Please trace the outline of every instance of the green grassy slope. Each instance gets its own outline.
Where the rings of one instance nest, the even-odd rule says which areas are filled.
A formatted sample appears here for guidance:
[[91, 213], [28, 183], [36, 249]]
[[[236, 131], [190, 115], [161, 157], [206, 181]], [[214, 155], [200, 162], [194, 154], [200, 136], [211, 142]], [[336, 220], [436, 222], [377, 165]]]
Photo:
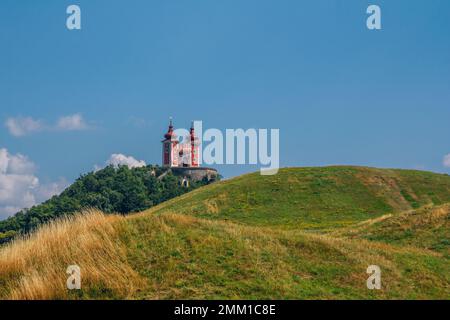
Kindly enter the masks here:
[[446, 204], [439, 206], [426, 206], [417, 210], [413, 210], [397, 215], [388, 215], [375, 219], [366, 221], [356, 226], [343, 230], [339, 230], [336, 234], [344, 235], [349, 238], [363, 238], [369, 240], [383, 242], [400, 246], [414, 246], [420, 248], [424, 248], [445, 254], [450, 259], [450, 204]]
[[289, 168], [280, 170], [278, 174], [273, 176], [262, 176], [257, 173], [242, 176], [217, 183], [166, 202], [148, 212], [154, 213], [173, 212], [193, 215], [203, 218], [232, 220], [250, 225], [275, 226], [286, 228], [319, 229], [333, 229], [380, 216], [384, 214], [403, 211], [429, 204], [442, 204], [450, 201], [450, 176], [426, 172], [407, 170], [393, 170], [358, 167], [342, 167], [304, 168]]
[[[402, 248], [364, 240], [351, 240], [290, 230], [276, 230], [265, 227], [252, 227], [234, 223], [202, 219], [185, 215], [165, 214], [160, 216], [144, 215], [127, 219], [121, 230], [121, 240], [127, 249], [127, 261], [145, 280], [147, 285], [134, 297], [140, 299], [432, 299], [443, 299], [449, 297], [450, 263], [440, 255], [430, 251], [413, 248]], [[366, 286], [366, 268], [373, 264], [379, 265], [382, 271], [382, 290], [368, 290]]]
[[[20, 296], [70, 298], [196, 299], [224, 298], [231, 299], [447, 299], [450, 295], [450, 276], [448, 222], [450, 204], [450, 176], [426, 172], [352, 167], [328, 167], [324, 168], [284, 168], [275, 176], [246, 175], [201, 188], [135, 215], [94, 219], [96, 232], [81, 231], [65, 237], [72, 243], [84, 243], [82, 252], [72, 254], [66, 250], [52, 250], [51, 258], [55, 263], [61, 260], [75, 263], [80, 259], [89, 265], [82, 291], [75, 294], [64, 289], [66, 273], [51, 270], [42, 276], [39, 266], [33, 266], [34, 261], [39, 261], [23, 248], [43, 247], [38, 243], [12, 245], [11, 254], [0, 255], [0, 276], [0, 281], [6, 289], [0, 292], [0, 297]], [[382, 290], [368, 290], [366, 286], [367, 267], [374, 264], [382, 268]], [[120, 278], [134, 280], [116, 283], [110, 279], [104, 280], [99, 275], [114, 274], [117, 267], [128, 272]], [[96, 263], [102, 247], [114, 250], [109, 265]], [[61, 287], [47, 288], [47, 277], [60, 277]], [[51, 249], [53, 238], [44, 229], [40, 237]], [[41, 252], [41, 261], [48, 261], [47, 252]], [[15, 261], [18, 256], [27, 257], [20, 264]], [[39, 290], [34, 290], [33, 283], [40, 283]], [[72, 230], [68, 221], [64, 230]], [[91, 228], [87, 222], [84, 230]]]
[[[446, 252], [449, 248], [448, 239], [447, 217], [442, 212], [446, 205], [433, 209], [434, 224], [427, 224], [431, 208], [450, 201], [450, 176], [407, 170], [392, 170], [358, 167], [328, 167], [324, 168], [286, 168], [274, 176], [262, 176], [257, 173], [243, 176], [206, 187], [169, 201], [127, 220], [123, 233], [130, 262], [150, 284], [138, 298], [242, 298], [259, 299], [263, 298], [312, 299], [444, 298], [449, 296], [450, 266]], [[366, 267], [372, 264], [379, 265], [383, 271], [383, 291], [371, 291], [366, 288]], [[364, 229], [377, 218], [385, 221], [388, 213], [394, 218], [386, 228]], [[403, 228], [415, 226], [409, 237], [402, 240], [394, 225]], [[404, 210], [414, 211], [404, 220]], [[324, 230], [335, 231], [328, 235], [323, 235]], [[427, 206], [423, 209], [412, 209]]]

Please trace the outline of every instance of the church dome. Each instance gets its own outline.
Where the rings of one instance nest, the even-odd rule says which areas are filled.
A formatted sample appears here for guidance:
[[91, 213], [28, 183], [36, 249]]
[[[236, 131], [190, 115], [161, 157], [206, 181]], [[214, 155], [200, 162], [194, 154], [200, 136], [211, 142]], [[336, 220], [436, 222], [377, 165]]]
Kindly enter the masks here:
[[173, 125], [172, 118], [170, 118], [169, 129], [168, 127], [168, 132], [164, 135], [165, 139], [170, 140], [176, 138], [176, 136], [174, 132], [173, 131]]
[[169, 130], [164, 136], [165, 138], [169, 140], [176, 137], [175, 133], [172, 131], [174, 130], [169, 128]]

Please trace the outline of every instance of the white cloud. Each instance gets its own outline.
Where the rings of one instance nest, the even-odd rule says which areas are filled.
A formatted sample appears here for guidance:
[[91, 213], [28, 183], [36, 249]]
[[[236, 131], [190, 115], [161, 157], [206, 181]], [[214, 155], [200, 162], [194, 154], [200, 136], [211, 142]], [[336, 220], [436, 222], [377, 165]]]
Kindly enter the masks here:
[[3, 174], [0, 174], [0, 213], [2, 207], [30, 207], [36, 203], [33, 191], [38, 187], [39, 181], [37, 177], [33, 175], [4, 174]]
[[[112, 165], [117, 168], [117, 167], [122, 166], [128, 166], [129, 168], [133, 168], [142, 167], [146, 166], [146, 162], [142, 160], [138, 160], [131, 156], [127, 156], [122, 154], [112, 154], [108, 160], [105, 162], [105, 166]], [[96, 165], [94, 168], [97, 171], [103, 168], [104, 167]]]
[[55, 125], [48, 125], [43, 121], [34, 119], [30, 117], [24, 117], [8, 118], [5, 123], [5, 127], [6, 126], [10, 134], [16, 137], [20, 137], [39, 132], [44, 131], [78, 131], [85, 130], [89, 129], [89, 126], [81, 114], [75, 114], [71, 115], [65, 116], [59, 118]]
[[16, 118], [8, 118], [5, 123], [5, 127], [6, 126], [11, 135], [18, 137], [27, 135], [36, 132], [43, 130], [44, 126], [42, 122], [34, 119], [30, 117], [18, 117]]
[[61, 181], [48, 184], [41, 184], [35, 174], [36, 168], [35, 164], [26, 157], [20, 154], [12, 155], [4, 148], [0, 148], [0, 219], [3, 219], [15, 213], [24, 208], [29, 208], [41, 202], [46, 200], [52, 196], [61, 192], [68, 184]]
[[72, 115], [66, 116], [60, 118], [57, 123], [56, 128], [62, 130], [68, 131], [72, 131], [83, 130], [88, 129], [88, 125], [80, 114], [76, 114]]
[[142, 167], [146, 166], [146, 165], [145, 161], [141, 160], [136, 160], [134, 157], [121, 154], [112, 154], [110, 158], [107, 162], [108, 165], [112, 165], [116, 167], [117, 167], [121, 165], [125, 165], [129, 167], [129, 168]]
[[447, 154], [445, 157], [444, 155], [443, 164], [445, 167], [449, 167], [450, 169], [450, 154]]
[[34, 163], [30, 161], [27, 157], [21, 154], [11, 155], [6, 148], [0, 148], [0, 174], [15, 174], [20, 175], [32, 173], [35, 169]]
[[[11, 156], [9, 157], [8, 170], [11, 174], [20, 174], [18, 175], [27, 174], [31, 174], [36, 171], [36, 167], [33, 162], [31, 162], [26, 156], [19, 154], [14, 155], [16, 156]], [[5, 153], [6, 149], [1, 149], [0, 153]]]
[[56, 195], [58, 195], [65, 189], [69, 186], [69, 184], [67, 180], [61, 177], [58, 181], [45, 184], [41, 184], [35, 191], [35, 195], [36, 201], [37, 203], [41, 203], [51, 198]]

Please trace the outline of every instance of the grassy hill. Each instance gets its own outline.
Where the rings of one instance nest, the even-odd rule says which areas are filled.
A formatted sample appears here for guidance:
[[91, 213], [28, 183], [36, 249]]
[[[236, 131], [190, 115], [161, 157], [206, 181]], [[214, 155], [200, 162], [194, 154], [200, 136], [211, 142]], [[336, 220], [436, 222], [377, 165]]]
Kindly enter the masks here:
[[401, 212], [430, 204], [442, 204], [450, 201], [450, 176], [421, 171], [380, 169], [361, 167], [339, 167], [307, 168], [293, 168], [281, 169], [276, 176], [263, 176], [258, 173], [248, 174], [229, 180], [217, 183], [163, 203], [149, 212], [154, 213], [173, 212], [192, 215], [201, 218], [231, 220], [249, 225], [270, 226], [292, 229], [332, 229], [348, 225], [390, 213]]
[[[425, 172], [349, 167], [329, 167], [325, 168], [285, 168], [276, 176], [247, 175], [209, 185], [168, 201], [141, 213], [125, 217], [92, 212], [50, 223], [26, 239], [17, 240], [0, 251], [0, 298], [59, 299], [75, 298], [176, 299], [233, 298], [254, 299], [399, 299], [447, 299], [450, 295], [449, 231], [448, 219], [450, 196], [450, 176]], [[80, 265], [82, 272], [82, 291], [66, 290], [66, 267], [73, 264]], [[373, 264], [380, 265], [382, 272], [382, 290], [367, 290], [366, 285], [366, 267]]]
[[389, 214], [378, 218], [365, 221], [358, 225], [347, 229], [338, 230], [335, 235], [339, 234], [351, 238], [361, 238], [374, 241], [378, 241], [401, 246], [413, 246], [441, 252], [450, 258], [450, 204], [444, 204], [446, 205], [436, 206], [429, 205], [419, 209], [409, 211], [396, 215]]

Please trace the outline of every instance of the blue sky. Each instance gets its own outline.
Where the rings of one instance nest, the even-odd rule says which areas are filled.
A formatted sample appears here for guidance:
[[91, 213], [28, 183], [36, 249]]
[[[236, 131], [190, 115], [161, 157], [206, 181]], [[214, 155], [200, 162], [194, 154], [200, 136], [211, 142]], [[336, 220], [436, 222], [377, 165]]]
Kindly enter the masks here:
[[[11, 158], [20, 153], [36, 166], [32, 171], [42, 185], [65, 179], [67, 183], [104, 162], [114, 153], [121, 153], [149, 163], [161, 163], [160, 142], [170, 116], [174, 117], [176, 126], [188, 126], [191, 119], [201, 120], [206, 128], [280, 128], [280, 160], [282, 166], [313, 166], [333, 164], [352, 164], [385, 167], [413, 168], [444, 172], [450, 171], [443, 163], [444, 156], [450, 153], [450, 40], [450, 2], [446, 0], [421, 1], [341, 0], [236, 0], [220, 1], [203, 0], [63, 1], [1, 0], [0, 5], [0, 148], [6, 149]], [[13, 135], [5, 124], [11, 118], [32, 118], [47, 128], [18, 137]], [[366, 28], [366, 9], [370, 3], [380, 5], [382, 12], [382, 31], [371, 31]], [[69, 31], [66, 27], [66, 7], [71, 4], [80, 5], [82, 13], [82, 31]], [[70, 115], [81, 115], [84, 126], [71, 130], [58, 130], [58, 121]], [[253, 166], [225, 166], [217, 168], [227, 177], [258, 169]]]

